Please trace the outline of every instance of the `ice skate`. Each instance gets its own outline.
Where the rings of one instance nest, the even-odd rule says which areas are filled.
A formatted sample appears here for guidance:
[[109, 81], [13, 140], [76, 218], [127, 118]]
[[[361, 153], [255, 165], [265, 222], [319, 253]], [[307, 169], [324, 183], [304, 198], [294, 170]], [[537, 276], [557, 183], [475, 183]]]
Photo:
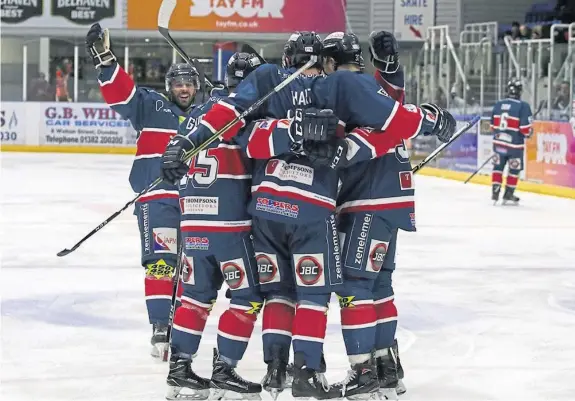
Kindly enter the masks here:
[[209, 395], [209, 380], [201, 377], [194, 373], [191, 367], [191, 360], [186, 358], [180, 358], [173, 354], [169, 361], [170, 369], [167, 379], [168, 389], [166, 396], [166, 400], [206, 400]]
[[379, 383], [376, 367], [371, 360], [365, 363], [359, 363], [352, 366], [348, 373], [346, 378], [341, 382], [335, 384], [331, 387], [338, 391], [341, 397], [345, 397], [350, 400], [373, 400], [378, 399]]
[[407, 391], [405, 386], [403, 382], [404, 375], [404, 371], [402, 366], [401, 363], [398, 350], [398, 346], [397, 339], [395, 339], [394, 342], [393, 346], [393, 350], [395, 353], [397, 360], [398, 385], [396, 387], [396, 391], [398, 395], [402, 395], [403, 394]]
[[503, 197], [503, 205], [507, 204], [510, 202], [515, 205], [519, 204], [520, 198], [514, 195], [514, 188], [508, 188], [508, 186], [505, 190]]
[[162, 358], [164, 354], [168, 349], [169, 345], [168, 346], [167, 334], [168, 326], [163, 324], [156, 323], [152, 325], [153, 333], [150, 341], [152, 346], [151, 352], [151, 356], [155, 358]]
[[388, 348], [382, 352], [386, 353], [376, 358], [377, 369], [377, 373], [379, 381], [379, 394], [381, 399], [386, 400], [397, 400], [398, 398], [397, 388], [399, 383], [397, 358], [393, 348]]
[[494, 205], [497, 204], [497, 203], [499, 199], [501, 187], [499, 184], [494, 184], [496, 185], [492, 185], [492, 200], [494, 203]]
[[219, 359], [218, 351], [214, 348], [213, 368], [212, 377], [209, 385], [211, 389], [210, 399], [215, 400], [261, 400], [260, 394], [263, 387], [258, 383], [254, 383], [246, 380], [239, 376], [233, 367], [224, 361]]
[[278, 398], [279, 394], [286, 388], [287, 376], [287, 361], [288, 357], [287, 352], [283, 352], [282, 348], [278, 345], [274, 345], [272, 348], [272, 361], [267, 364], [267, 372], [262, 381], [262, 385], [263, 389], [270, 393], [271, 396], [274, 401]]
[[291, 363], [287, 366], [286, 373], [286, 379], [285, 388], [291, 388], [293, 383], [293, 377], [294, 367], [293, 363]]
[[320, 399], [341, 398], [341, 393], [329, 385], [323, 373], [310, 369], [305, 366], [304, 355], [301, 353], [295, 353], [294, 358], [294, 377], [292, 385], [292, 395], [295, 399], [306, 400], [310, 398]]

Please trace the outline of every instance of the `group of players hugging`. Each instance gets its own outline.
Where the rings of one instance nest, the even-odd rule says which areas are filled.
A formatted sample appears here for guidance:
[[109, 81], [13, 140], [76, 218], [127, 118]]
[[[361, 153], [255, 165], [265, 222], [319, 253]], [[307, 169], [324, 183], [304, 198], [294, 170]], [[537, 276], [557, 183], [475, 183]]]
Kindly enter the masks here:
[[[365, 65], [357, 35], [335, 31], [323, 40], [313, 32], [294, 32], [285, 44], [281, 67], [267, 63], [257, 54], [235, 53], [227, 65], [226, 87], [213, 93], [205, 104], [193, 105], [200, 84], [198, 71], [189, 64], [174, 64], [165, 75], [166, 95], [137, 86], [119, 64], [111, 49], [108, 31], [95, 24], [90, 30], [85, 41], [99, 71], [99, 82], [104, 99], [139, 131], [136, 154], [129, 180], [134, 191], [140, 192], [160, 175], [163, 183], [140, 198], [135, 208], [141, 235], [146, 301], [156, 356], [167, 341], [173, 276], [181, 248], [183, 268], [178, 294], [181, 304], [175, 311], [171, 333], [167, 399], [259, 399], [263, 388], [275, 398], [290, 384], [293, 398], [394, 399], [404, 391], [395, 335], [398, 320], [392, 285], [398, 230], [415, 231], [414, 186], [405, 140], [420, 135], [432, 135], [447, 143], [457, 127], [450, 113], [433, 104], [403, 104], [404, 78], [394, 35], [383, 31], [370, 34], [370, 59], [377, 70], [374, 76], [363, 73]], [[351, 367], [344, 381], [329, 385], [324, 375], [326, 368], [323, 351], [331, 293], [335, 293], [340, 304], [342, 334]], [[206, 323], [224, 280], [228, 287], [229, 307], [219, 318], [211, 379], [198, 376], [192, 369]], [[247, 381], [236, 372], [261, 311], [263, 354], [268, 371], [260, 384]], [[232, 125], [221, 137], [186, 163], [189, 154], [310, 60], [309, 68], [245, 118]], [[293, 346], [293, 363], [289, 364]]]

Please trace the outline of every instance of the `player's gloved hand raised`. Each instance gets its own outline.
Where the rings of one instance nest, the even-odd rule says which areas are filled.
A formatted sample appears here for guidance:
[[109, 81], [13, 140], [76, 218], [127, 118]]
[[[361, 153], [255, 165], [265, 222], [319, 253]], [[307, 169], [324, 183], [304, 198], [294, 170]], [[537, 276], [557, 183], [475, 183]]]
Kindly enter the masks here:
[[186, 175], [189, 170], [189, 160], [186, 161], [188, 155], [195, 149], [195, 145], [190, 139], [185, 136], [179, 135], [175, 135], [169, 142], [161, 159], [161, 178], [166, 181], [175, 184], [183, 177]]
[[289, 132], [290, 138], [294, 145], [292, 150], [297, 151], [301, 150], [302, 142], [308, 140], [322, 142], [328, 141], [332, 138], [336, 136], [339, 122], [339, 118], [334, 114], [332, 110], [324, 109], [307, 108], [309, 109], [296, 109], [291, 117], [292, 121], [290, 125]]
[[303, 150], [308, 158], [315, 167], [326, 166], [335, 169], [345, 167], [347, 151], [348, 151], [348, 145], [345, 139], [336, 138], [332, 138], [329, 142], [303, 141]]
[[[424, 103], [420, 107], [426, 112], [431, 114], [432, 120], [435, 119], [435, 121], [430, 123], [429, 117], [424, 117], [424, 124], [422, 124], [422, 129], [424, 130], [424, 134], [436, 136], [441, 142], [445, 143], [449, 141], [457, 129], [456, 119], [447, 111], [434, 104]], [[430, 127], [426, 129], [426, 125]]]
[[112, 51], [110, 38], [108, 29], [102, 29], [99, 23], [95, 23], [90, 28], [86, 36], [86, 47], [93, 60], [94, 65], [96, 68], [109, 66], [116, 61], [116, 58]]
[[396, 72], [399, 68], [399, 63], [398, 44], [393, 34], [389, 32], [383, 31], [375, 32], [375, 31], [370, 34], [369, 41], [369, 49], [371, 61], [375, 68], [384, 73], [391, 74]]

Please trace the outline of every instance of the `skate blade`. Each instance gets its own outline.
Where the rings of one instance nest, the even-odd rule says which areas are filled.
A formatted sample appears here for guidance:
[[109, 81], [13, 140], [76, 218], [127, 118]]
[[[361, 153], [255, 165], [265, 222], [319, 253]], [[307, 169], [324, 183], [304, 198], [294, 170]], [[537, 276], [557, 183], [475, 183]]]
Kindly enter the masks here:
[[398, 400], [399, 398], [395, 388], [380, 388], [378, 393], [380, 401], [381, 400]]
[[358, 394], [350, 396], [346, 396], [348, 400], [379, 400], [380, 398], [379, 393], [380, 392], [376, 391], [375, 392], [369, 393]]
[[150, 353], [152, 357], [160, 359], [160, 357], [163, 361], [167, 361], [167, 357], [166, 359], [168, 348], [169, 350], [169, 344], [167, 343], [157, 343], [152, 346]]
[[212, 388], [210, 391], [209, 400], [249, 400], [260, 401], [262, 396], [258, 393], [239, 393], [232, 391], [222, 389], [218, 389]]
[[396, 391], [398, 395], [402, 395], [406, 393], [407, 390], [402, 380], [400, 378], [396, 387]]
[[270, 395], [273, 400], [276, 401], [279, 396], [279, 395], [283, 390], [275, 388], [271, 388], [269, 389], [265, 389]]
[[[209, 389], [201, 390], [184, 389], [186, 393], [181, 393], [182, 387], [173, 386], [169, 386], [165, 396], [166, 400], [207, 400], [210, 394]], [[189, 393], [186, 391], [192, 391]]]

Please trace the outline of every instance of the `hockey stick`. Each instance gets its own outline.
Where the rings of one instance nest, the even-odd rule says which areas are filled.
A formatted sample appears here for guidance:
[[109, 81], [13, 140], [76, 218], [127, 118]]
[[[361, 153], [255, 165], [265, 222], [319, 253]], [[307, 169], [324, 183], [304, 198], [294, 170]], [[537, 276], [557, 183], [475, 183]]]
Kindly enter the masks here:
[[[232, 127], [239, 121], [243, 119], [258, 108], [272, 96], [280, 91], [292, 82], [306, 70], [312, 66], [317, 62], [317, 56], [312, 56], [308, 62], [276, 86], [268, 93], [259, 99], [249, 107], [192, 151], [186, 156], [183, 162], [187, 163], [199, 153], [207, 148], [211, 143], [215, 141]], [[78, 242], [71, 249], [65, 249], [57, 253], [57, 256], [65, 256], [76, 250], [79, 246], [113, 220], [125, 210], [136, 202], [139, 198], [155, 188], [158, 184], [162, 182], [162, 178], [158, 177], [155, 181], [139, 193], [119, 210], [110, 216]]]
[[426, 165], [431, 161], [436, 158], [437, 155], [450, 145], [460, 136], [471, 128], [481, 120], [481, 116], [475, 116], [464, 126], [455, 133], [449, 142], [444, 143], [437, 148], [421, 162], [412, 169], [412, 173], [414, 174]]
[[[171, 36], [169, 30], [169, 23], [173, 12], [177, 4], [177, 0], [163, 0], [158, 11], [158, 31], [176, 51], [181, 56], [183, 60], [192, 65], [201, 72], [201, 67], [199, 63], [196, 59], [191, 59], [186, 53]], [[199, 74], [204, 76], [204, 82], [208, 88], [212, 89], [214, 86], [210, 80], [203, 74]]]
[[464, 184], [468, 183], [473, 177], [481, 171], [483, 167], [495, 157], [495, 154], [492, 154], [484, 163], [467, 178], [464, 182]]
[[168, 326], [166, 335], [167, 337], [167, 344], [162, 356], [162, 359], [165, 363], [168, 359], [171, 342], [171, 333], [173, 324], [173, 320], [175, 312], [177, 300], [177, 294], [179, 289], [180, 277], [182, 276], [182, 272], [184, 263], [183, 261], [185, 257], [183, 251], [185, 244], [183, 236], [180, 242], [180, 248], [178, 251], [178, 259], [176, 267], [173, 278], [173, 285], [171, 302], [171, 306], [169, 316]]

